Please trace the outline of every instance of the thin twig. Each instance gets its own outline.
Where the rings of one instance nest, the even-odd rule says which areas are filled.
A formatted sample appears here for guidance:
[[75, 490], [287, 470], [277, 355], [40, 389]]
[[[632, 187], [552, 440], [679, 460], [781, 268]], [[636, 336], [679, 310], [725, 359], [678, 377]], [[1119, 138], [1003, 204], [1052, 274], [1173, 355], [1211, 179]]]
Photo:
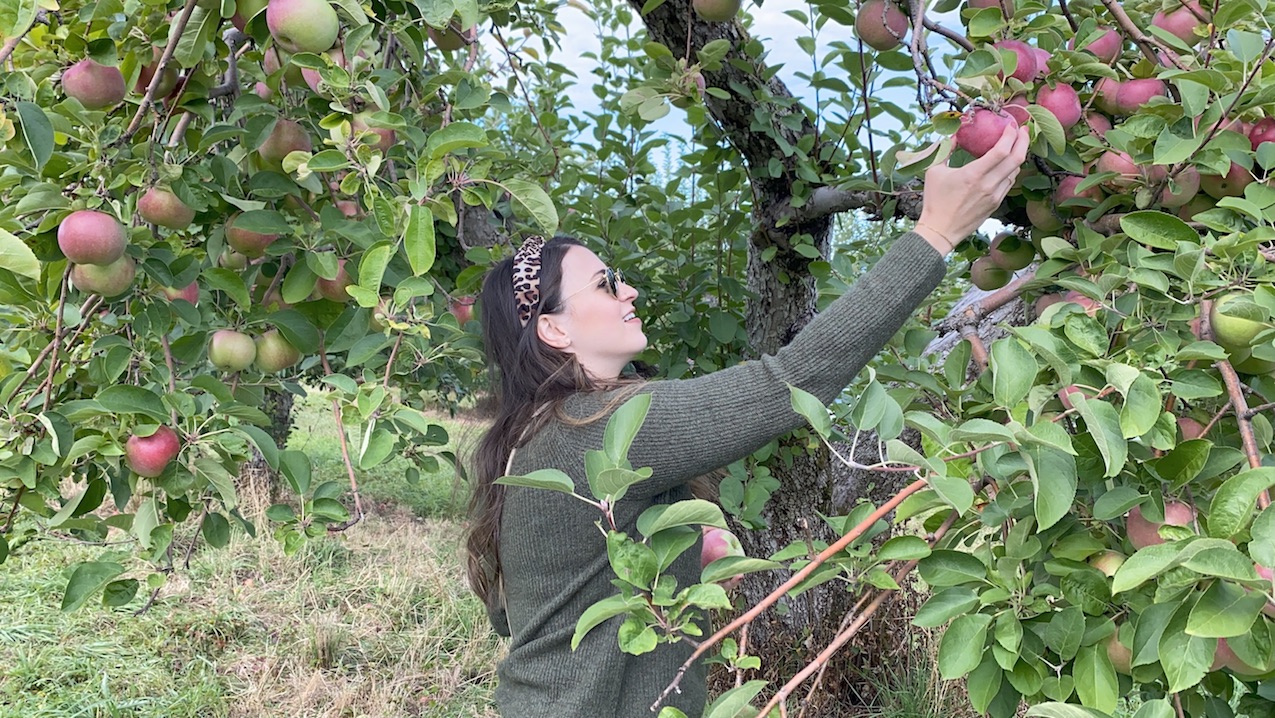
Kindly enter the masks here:
[[[365, 516], [360, 497], [357, 480], [351, 459], [339, 401], [334, 397], [331, 402], [333, 415], [335, 420], [343, 460], [351, 486], [355, 509], [354, 513], [349, 520], [341, 524], [329, 525], [327, 531], [333, 533], [343, 531], [360, 522]], [[325, 374], [329, 376], [333, 374], [326, 355], [326, 349], [320, 341], [319, 354]]]
[[392, 374], [392, 369], [394, 360], [403, 340], [403, 332], [398, 332], [397, 338], [389, 356], [383, 381], [383, 387], [388, 391], [390, 388], [390, 381]]
[[68, 263], [62, 278], [59, 300], [57, 306], [57, 314], [54, 337], [52, 342], [53, 350], [50, 360], [48, 374], [45, 381], [48, 385], [43, 404], [43, 411], [48, 411], [52, 398], [54, 383], [53, 378], [58, 365], [58, 350], [61, 344], [67, 292], [72, 265]]
[[140, 128], [143, 119], [153, 104], [158, 87], [162, 83], [165, 71], [185, 30], [196, 5], [197, 0], [187, 0], [181, 13], [174, 22], [169, 35], [169, 40], [161, 57], [155, 68], [154, 74], [136, 113], [125, 131], [114, 144], [119, 145], [127, 143]]
[[539, 114], [518, 70], [519, 63], [507, 45], [498, 28], [493, 28], [492, 35], [497, 41], [506, 55], [512, 73], [526, 101], [528, 109], [554, 157], [554, 164], [547, 176], [556, 176], [560, 163], [560, 155], [549, 132], [540, 119]]
[[15, 494], [13, 504], [6, 521], [3, 530], [0, 530], [0, 534], [8, 534], [12, 528], [17, 511], [22, 497], [26, 490], [26, 485], [20, 485]]

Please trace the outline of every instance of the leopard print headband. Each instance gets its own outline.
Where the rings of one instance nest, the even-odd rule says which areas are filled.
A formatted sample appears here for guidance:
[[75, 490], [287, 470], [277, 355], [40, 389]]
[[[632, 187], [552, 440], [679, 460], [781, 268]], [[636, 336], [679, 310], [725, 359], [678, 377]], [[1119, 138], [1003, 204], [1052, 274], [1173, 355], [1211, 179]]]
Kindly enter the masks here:
[[513, 282], [514, 296], [521, 325], [525, 328], [540, 302], [540, 287], [541, 253], [546, 240], [540, 236], [531, 236], [526, 239], [515, 255], [513, 269]]

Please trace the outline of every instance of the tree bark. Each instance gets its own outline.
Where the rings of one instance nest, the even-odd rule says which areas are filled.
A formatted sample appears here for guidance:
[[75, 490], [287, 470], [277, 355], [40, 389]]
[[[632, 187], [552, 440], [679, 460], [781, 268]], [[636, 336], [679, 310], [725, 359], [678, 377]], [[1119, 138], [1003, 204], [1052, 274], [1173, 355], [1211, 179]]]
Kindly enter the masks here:
[[[251, 497], [248, 505], [254, 512], [262, 512], [270, 505], [277, 502], [282, 493], [279, 473], [271, 469], [261, 454], [254, 448], [252, 458], [241, 466], [237, 482], [237, 490], [241, 497]], [[271, 424], [264, 429], [282, 451], [286, 448], [293, 421], [292, 412], [295, 397], [290, 392], [265, 389], [262, 410], [271, 418]]]

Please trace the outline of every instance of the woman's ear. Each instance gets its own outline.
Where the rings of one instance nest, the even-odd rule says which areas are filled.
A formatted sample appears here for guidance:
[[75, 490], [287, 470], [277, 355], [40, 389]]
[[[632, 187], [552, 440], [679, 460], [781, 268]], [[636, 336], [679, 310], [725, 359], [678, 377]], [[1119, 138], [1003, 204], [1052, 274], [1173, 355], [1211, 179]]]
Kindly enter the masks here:
[[540, 341], [549, 346], [564, 352], [570, 353], [571, 340], [565, 318], [560, 314], [542, 314], [537, 319], [536, 329]]

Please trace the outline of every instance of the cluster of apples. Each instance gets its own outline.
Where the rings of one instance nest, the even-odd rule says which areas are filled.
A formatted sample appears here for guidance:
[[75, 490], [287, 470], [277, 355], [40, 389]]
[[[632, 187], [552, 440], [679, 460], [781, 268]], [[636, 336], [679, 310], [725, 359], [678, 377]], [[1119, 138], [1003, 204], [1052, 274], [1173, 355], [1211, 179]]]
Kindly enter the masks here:
[[270, 329], [254, 338], [245, 333], [229, 329], [215, 331], [209, 341], [208, 355], [210, 362], [221, 371], [234, 372], [245, 370], [253, 366], [263, 374], [272, 374], [295, 365], [302, 357], [301, 352], [284, 338], [277, 329]]

